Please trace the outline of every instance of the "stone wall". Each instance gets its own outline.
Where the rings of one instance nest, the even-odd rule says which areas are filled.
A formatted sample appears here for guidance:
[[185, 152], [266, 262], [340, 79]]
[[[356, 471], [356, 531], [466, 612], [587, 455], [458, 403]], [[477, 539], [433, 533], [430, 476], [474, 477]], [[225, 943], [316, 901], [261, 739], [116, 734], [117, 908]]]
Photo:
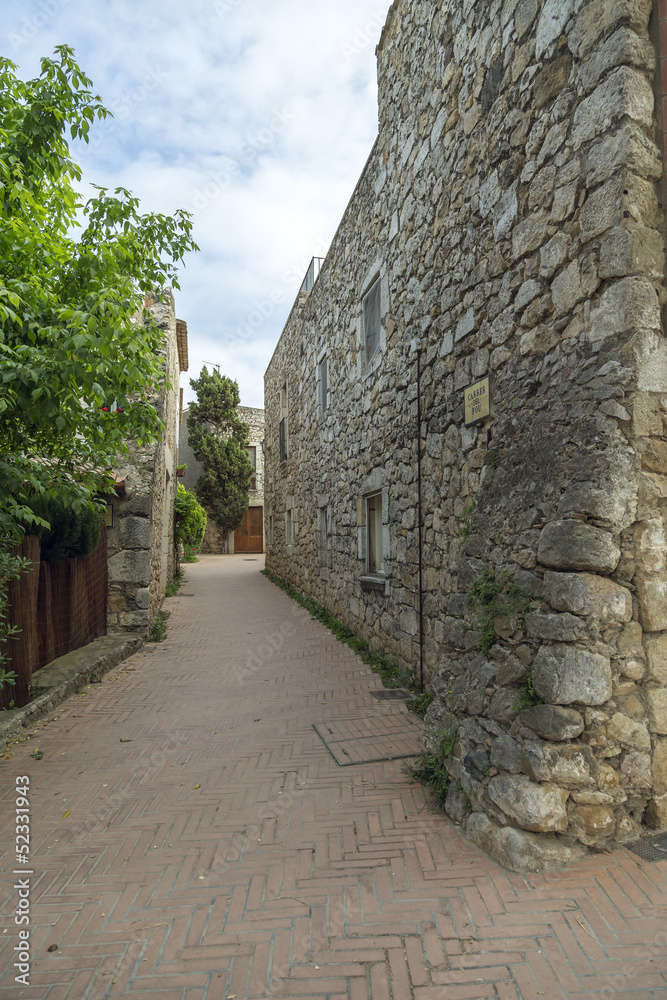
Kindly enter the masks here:
[[166, 587], [174, 575], [177, 557], [174, 544], [174, 501], [177, 479], [180, 364], [176, 336], [176, 322], [173, 295], [169, 289], [161, 298], [147, 299], [146, 305], [160, 329], [164, 331], [164, 344], [161, 353], [164, 359], [165, 383], [155, 387], [151, 399], [165, 425], [164, 433], [157, 443], [140, 446], [134, 441], [130, 442], [130, 453], [125, 465], [115, 474], [125, 485], [125, 493], [113, 500], [114, 524], [108, 531], [109, 571], [109, 601], [108, 624], [109, 632], [128, 631], [147, 628], [159, 611]]
[[[239, 406], [237, 412], [240, 418], [247, 424], [249, 433], [248, 444], [256, 449], [256, 462], [257, 468], [256, 489], [249, 492], [249, 507], [264, 507], [264, 454], [262, 444], [264, 440], [264, 409]], [[189, 443], [187, 423], [187, 410], [185, 410], [180, 426], [179, 451], [179, 461], [188, 465], [181, 482], [190, 492], [194, 492], [196, 483], [203, 473], [203, 466], [195, 458]], [[203, 554], [234, 554], [234, 533], [221, 530], [209, 515], [204, 541], [201, 550]]]
[[[667, 827], [667, 542], [667, 356], [661, 314], [665, 298], [661, 187], [663, 157], [655, 141], [656, 56], [649, 33], [649, 0], [455, 0], [398, 0], [392, 5], [378, 50], [380, 133], [313, 290], [297, 299], [265, 377], [267, 514], [273, 525], [268, 568], [305, 590], [396, 662], [417, 670], [419, 655], [417, 439], [421, 441], [423, 510], [424, 664], [428, 687], [437, 696], [427, 716], [426, 739], [433, 748], [442, 732], [457, 727], [448, 810], [475, 841], [512, 868], [559, 864], [587, 846], [635, 838], [643, 825]], [[376, 277], [381, 278], [381, 350], [365, 364], [361, 300]], [[366, 559], [365, 496], [382, 498], [382, 572], [369, 577]], [[490, 376], [491, 416], [466, 427], [463, 390], [484, 376]], [[329, 363], [329, 406], [318, 408], [317, 370], [324, 352]], [[287, 413], [288, 459], [280, 461], [279, 425]], [[417, 428], [417, 347], [421, 349], [421, 426]]]

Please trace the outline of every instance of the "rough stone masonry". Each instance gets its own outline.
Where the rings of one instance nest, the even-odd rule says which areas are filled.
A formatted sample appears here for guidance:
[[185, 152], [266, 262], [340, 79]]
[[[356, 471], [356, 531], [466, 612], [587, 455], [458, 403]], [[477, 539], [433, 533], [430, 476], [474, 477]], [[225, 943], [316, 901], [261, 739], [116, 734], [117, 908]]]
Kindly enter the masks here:
[[[558, 866], [586, 849], [635, 839], [645, 827], [667, 828], [667, 353], [664, 331], [663, 154], [656, 143], [659, 86], [651, 0], [396, 0], [378, 46], [380, 133], [312, 291], [299, 295], [266, 374], [268, 567], [313, 596], [395, 662], [415, 670], [419, 662], [417, 448], [421, 448], [423, 508], [424, 659], [428, 689], [436, 695], [425, 724], [430, 748], [456, 728], [447, 812], [488, 853], [515, 870]], [[464, 389], [489, 376], [490, 416], [466, 425]], [[369, 357], [369, 291], [378, 278], [381, 325], [377, 350]], [[421, 347], [421, 427], [417, 427], [417, 347]], [[322, 360], [327, 359], [326, 402], [320, 391]]]

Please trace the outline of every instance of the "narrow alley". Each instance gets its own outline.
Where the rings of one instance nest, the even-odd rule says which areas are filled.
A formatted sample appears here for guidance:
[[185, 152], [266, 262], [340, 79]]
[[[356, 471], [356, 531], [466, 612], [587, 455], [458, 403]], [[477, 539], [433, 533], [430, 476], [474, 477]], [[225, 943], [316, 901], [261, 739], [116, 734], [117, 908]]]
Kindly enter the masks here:
[[[667, 1000], [667, 862], [650, 863], [625, 850], [591, 857], [563, 872], [524, 877], [506, 872], [471, 845], [429, 804], [421, 787], [405, 775], [403, 759], [339, 766], [313, 725], [337, 722], [390, 717], [409, 733], [415, 721], [402, 701], [378, 700], [379, 679], [345, 646], [262, 576], [262, 557], [209, 557], [187, 568], [185, 585], [166, 605], [171, 612], [167, 641], [149, 646], [56, 709], [1, 765], [3, 891], [2, 997], [26, 1000], [99, 1000], [119, 996], [171, 1000], [251, 1000], [294, 997], [335, 1000], [568, 1000], [613, 996], [615, 1000]], [[30, 777], [30, 986], [15, 983], [15, 952], [19, 939], [14, 851], [15, 778]]]

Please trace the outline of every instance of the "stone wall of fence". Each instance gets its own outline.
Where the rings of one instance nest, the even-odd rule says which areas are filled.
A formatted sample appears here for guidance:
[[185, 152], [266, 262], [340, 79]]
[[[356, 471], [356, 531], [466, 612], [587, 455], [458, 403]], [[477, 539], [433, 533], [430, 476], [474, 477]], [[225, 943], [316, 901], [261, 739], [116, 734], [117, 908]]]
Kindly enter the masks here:
[[[380, 133], [312, 292], [299, 294], [266, 375], [268, 567], [313, 596], [397, 663], [419, 672], [417, 448], [421, 448], [423, 512], [423, 652], [427, 687], [436, 696], [426, 722], [427, 743], [435, 749], [445, 732], [456, 730], [447, 810], [472, 839], [505, 864], [518, 869], [561, 864], [585, 848], [636, 838], [644, 826], [667, 827], [667, 346], [664, 335], [663, 154], [656, 144], [655, 89], [658, 85], [649, 0], [452, 0], [398, 0], [392, 5], [378, 50]], [[379, 277], [382, 343], [372, 360], [366, 361], [361, 300]], [[368, 578], [366, 499], [374, 494], [382, 505], [381, 572]], [[490, 416], [466, 425], [465, 388], [489, 377]], [[319, 399], [318, 374], [324, 356], [328, 362], [328, 406]], [[421, 348], [421, 426], [417, 426], [417, 348]], [[281, 462], [279, 428], [285, 418], [288, 456]]]
[[167, 289], [162, 296], [147, 300], [147, 307], [164, 335], [162, 354], [164, 360], [165, 382], [155, 387], [150, 398], [164, 424], [164, 430], [158, 441], [140, 446], [136, 441], [129, 442], [129, 455], [116, 476], [123, 481], [124, 493], [108, 501], [113, 509], [113, 526], [109, 528], [109, 629], [114, 632], [147, 629], [159, 610], [167, 586], [173, 577], [177, 558], [174, 540], [174, 502], [177, 480], [180, 370], [176, 334], [175, 306], [172, 291]]

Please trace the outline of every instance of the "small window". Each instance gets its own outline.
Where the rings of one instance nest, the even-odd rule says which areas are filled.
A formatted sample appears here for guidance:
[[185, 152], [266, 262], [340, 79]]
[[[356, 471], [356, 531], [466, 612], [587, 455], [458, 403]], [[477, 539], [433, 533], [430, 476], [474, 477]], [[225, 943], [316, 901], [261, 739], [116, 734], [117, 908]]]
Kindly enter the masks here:
[[329, 552], [329, 515], [327, 507], [321, 507], [318, 511], [318, 549], [319, 563], [321, 568], [325, 568], [328, 566]]
[[269, 547], [273, 547], [274, 541], [273, 515], [269, 515], [268, 532], [268, 541]]
[[382, 542], [382, 494], [378, 493], [366, 499], [366, 556], [367, 570], [369, 574], [381, 575], [383, 571]]
[[317, 367], [317, 382], [318, 410], [320, 418], [325, 417], [328, 407], [328, 360], [326, 356], [320, 361]]
[[256, 454], [257, 450], [255, 445], [247, 448], [249, 459], [253, 469], [250, 479], [250, 490], [257, 490], [257, 475], [256, 471], [257, 467], [257, 456]]
[[285, 519], [286, 533], [286, 545], [291, 546], [293, 542], [293, 532], [292, 513], [292, 509], [286, 511]]
[[364, 297], [362, 304], [365, 356], [366, 365], [370, 362], [379, 349], [381, 342], [381, 292], [380, 279], [378, 278]]
[[289, 448], [288, 425], [288, 396], [287, 383], [285, 383], [281, 389], [281, 417], [279, 429], [280, 443], [280, 463], [285, 462], [288, 457]]

